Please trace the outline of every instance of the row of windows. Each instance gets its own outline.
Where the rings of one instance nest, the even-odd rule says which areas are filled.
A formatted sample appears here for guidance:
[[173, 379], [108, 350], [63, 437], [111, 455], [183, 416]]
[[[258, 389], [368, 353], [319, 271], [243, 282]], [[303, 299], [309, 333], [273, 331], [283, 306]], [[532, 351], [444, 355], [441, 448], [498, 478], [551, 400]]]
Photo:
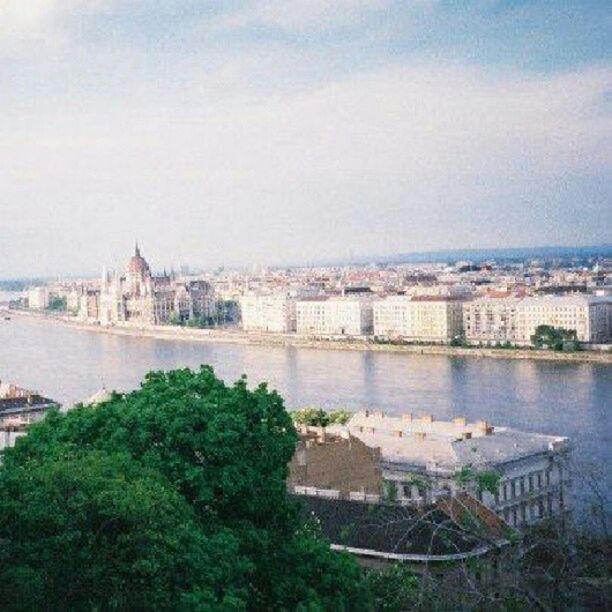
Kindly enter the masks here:
[[498, 490], [495, 494], [495, 500], [497, 504], [501, 500], [506, 501], [523, 496], [527, 493], [540, 489], [544, 486], [549, 486], [551, 482], [551, 470], [544, 470], [531, 473], [526, 476], [518, 477], [500, 484]]

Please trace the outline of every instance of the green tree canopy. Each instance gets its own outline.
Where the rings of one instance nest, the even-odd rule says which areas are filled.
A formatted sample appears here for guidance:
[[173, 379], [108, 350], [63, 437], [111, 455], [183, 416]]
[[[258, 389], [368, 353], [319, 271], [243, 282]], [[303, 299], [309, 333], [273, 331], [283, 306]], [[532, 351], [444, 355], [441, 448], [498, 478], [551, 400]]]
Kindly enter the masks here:
[[354, 414], [346, 410], [337, 410], [327, 411], [320, 408], [312, 407], [307, 407], [292, 412], [291, 416], [294, 422], [300, 425], [319, 426], [325, 426], [333, 424], [346, 424]]
[[568, 350], [577, 350], [579, 347], [576, 330], [570, 330], [547, 325], [540, 325], [535, 329], [535, 333], [531, 337], [532, 345], [536, 348], [549, 348], [557, 351]]
[[[287, 465], [295, 451], [296, 433], [280, 396], [263, 385], [250, 391], [244, 378], [230, 387], [217, 378], [210, 367], [202, 367], [197, 373], [188, 369], [148, 374], [140, 389], [94, 407], [78, 406], [64, 415], [54, 411], [5, 454], [0, 474], [0, 509], [5, 517], [0, 522], [0, 583], [17, 580], [25, 591], [32, 575], [46, 600], [61, 602], [67, 595], [58, 585], [58, 571], [67, 582], [78, 572], [84, 572], [78, 599], [90, 607], [102, 597], [103, 607], [150, 607], [147, 602], [159, 602], [159, 607], [187, 607], [189, 602], [208, 610], [212, 596], [216, 606], [258, 609], [332, 609], [359, 608], [364, 596], [358, 568], [351, 558], [331, 552], [327, 542], [300, 524], [296, 510], [286, 493]], [[141, 600], [129, 601], [119, 598], [134, 580], [141, 580]], [[154, 567], [146, 566], [145, 551], [157, 549], [161, 558]], [[90, 575], [99, 576], [102, 591], [95, 591]], [[98, 529], [117, 514], [121, 529], [115, 523]], [[100, 537], [108, 538], [98, 554], [95, 550]], [[45, 504], [52, 516], [42, 521]], [[123, 564], [110, 553], [116, 548]], [[138, 574], [141, 561], [147, 568]], [[156, 546], [143, 545], [151, 539]]]

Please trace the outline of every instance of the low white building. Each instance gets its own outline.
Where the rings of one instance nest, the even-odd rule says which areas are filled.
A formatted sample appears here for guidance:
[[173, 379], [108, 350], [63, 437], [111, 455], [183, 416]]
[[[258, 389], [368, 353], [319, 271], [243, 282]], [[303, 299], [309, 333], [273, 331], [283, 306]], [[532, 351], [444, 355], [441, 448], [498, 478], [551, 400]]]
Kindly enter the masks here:
[[[354, 415], [346, 426], [332, 426], [327, 428], [330, 432], [354, 435], [369, 447], [380, 449], [384, 481], [399, 503], [420, 505], [432, 503], [443, 497], [467, 490], [514, 527], [535, 522], [543, 518], [560, 514], [569, 509], [569, 471], [567, 467], [569, 446], [567, 438], [525, 432], [503, 427], [494, 427], [485, 422], [468, 423], [465, 418], [456, 418], [452, 421], [437, 421], [429, 415], [419, 417], [409, 414], [396, 417], [365, 411]], [[482, 488], [485, 481], [494, 486], [494, 493]]]
[[380, 338], [439, 343], [447, 343], [462, 333], [462, 301], [449, 297], [427, 296], [412, 297], [404, 296], [392, 296], [376, 302], [373, 309], [374, 335]]
[[240, 304], [242, 323], [242, 328], [246, 331], [274, 332], [281, 333], [294, 332], [296, 328], [296, 298], [287, 292], [263, 295], [257, 294], [247, 294], [241, 297]]
[[296, 325], [297, 333], [306, 335], [317, 336], [334, 335], [361, 336], [371, 334], [373, 329], [373, 306], [371, 298], [354, 296], [356, 297], [336, 297], [300, 300], [296, 304]]

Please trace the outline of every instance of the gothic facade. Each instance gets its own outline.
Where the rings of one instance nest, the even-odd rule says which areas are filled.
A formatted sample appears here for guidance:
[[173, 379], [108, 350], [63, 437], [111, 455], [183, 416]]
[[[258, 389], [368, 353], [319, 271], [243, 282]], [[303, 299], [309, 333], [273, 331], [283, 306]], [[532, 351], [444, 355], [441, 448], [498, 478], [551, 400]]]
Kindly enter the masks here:
[[148, 263], [141, 254], [137, 244], [135, 251], [128, 264], [124, 275], [103, 271], [100, 288], [98, 308], [98, 322], [103, 325], [111, 325], [123, 323], [155, 325], [197, 319], [206, 320], [213, 316], [215, 305], [212, 287], [204, 280], [177, 280], [174, 274], [153, 275]]

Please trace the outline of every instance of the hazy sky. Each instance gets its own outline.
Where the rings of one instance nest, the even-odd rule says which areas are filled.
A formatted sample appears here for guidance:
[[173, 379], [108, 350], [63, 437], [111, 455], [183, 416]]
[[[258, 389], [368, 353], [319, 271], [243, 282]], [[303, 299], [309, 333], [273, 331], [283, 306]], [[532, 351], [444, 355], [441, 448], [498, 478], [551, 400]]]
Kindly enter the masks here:
[[0, 278], [89, 272], [125, 261], [137, 238], [154, 268], [186, 262], [196, 265], [275, 263], [442, 248], [612, 243], [612, 57], [610, 1], [392, 0], [0, 0]]

